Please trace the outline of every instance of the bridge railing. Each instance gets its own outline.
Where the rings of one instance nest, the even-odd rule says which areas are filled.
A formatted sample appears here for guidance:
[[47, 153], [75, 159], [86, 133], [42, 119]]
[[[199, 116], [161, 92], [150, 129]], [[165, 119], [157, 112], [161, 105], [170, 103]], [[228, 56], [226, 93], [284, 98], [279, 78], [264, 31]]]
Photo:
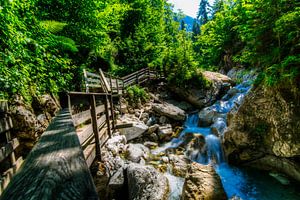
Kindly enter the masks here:
[[6, 188], [10, 181], [13, 176], [18, 170], [23, 161], [22, 157], [17, 158], [16, 160], [15, 152], [14, 152], [19, 145], [19, 142], [17, 138], [12, 138], [10, 131], [13, 127], [12, 121], [9, 115], [8, 114], [8, 106], [7, 101], [1, 100], [0, 101], [0, 165], [0, 195], [1, 195], [5, 188]]
[[30, 199], [34, 200], [69, 199], [98, 199], [96, 189], [82, 150], [69, 109], [66, 108], [61, 110], [57, 116], [52, 121], [35, 146], [26, 158], [20, 169], [12, 179], [0, 198], [2, 200], [17, 200]]
[[71, 111], [71, 115], [75, 126], [82, 149], [83, 149], [85, 158], [89, 167], [90, 167], [95, 158], [101, 159], [101, 147], [103, 147], [112, 134], [112, 130], [114, 130], [115, 122], [113, 113], [114, 111], [112, 105], [111, 98], [111, 94], [103, 93], [94, 93], [72, 92], [68, 92], [68, 106]]

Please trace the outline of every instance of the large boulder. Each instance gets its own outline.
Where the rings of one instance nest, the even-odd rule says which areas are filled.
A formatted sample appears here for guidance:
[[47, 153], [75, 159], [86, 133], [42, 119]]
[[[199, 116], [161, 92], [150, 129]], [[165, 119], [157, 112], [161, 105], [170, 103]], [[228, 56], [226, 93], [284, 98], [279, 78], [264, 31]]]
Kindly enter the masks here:
[[128, 191], [130, 200], [166, 200], [168, 199], [169, 191], [169, 186], [167, 178], [157, 171], [154, 167], [132, 163], [128, 165], [127, 170]]
[[148, 157], [148, 155], [150, 152], [149, 148], [141, 144], [131, 144], [131, 143], [127, 145], [125, 153], [126, 154], [126, 158], [130, 161], [137, 163], [144, 162]]
[[187, 176], [186, 176], [183, 188], [182, 196], [182, 200], [198, 199], [207, 200], [226, 200], [227, 198], [226, 194], [223, 188], [220, 178], [211, 165], [203, 165], [193, 162], [189, 167]]
[[152, 107], [154, 111], [163, 116], [169, 117], [170, 118], [174, 120], [180, 121], [184, 121], [185, 117], [185, 111], [181, 109], [180, 108], [168, 103], [153, 103]]
[[132, 140], [141, 136], [147, 131], [149, 127], [142, 122], [138, 120], [139, 119], [128, 115], [124, 115], [121, 119], [120, 121], [120, 125], [122, 123], [132, 123], [133, 125], [132, 127], [120, 129], [119, 132], [125, 136], [127, 140], [128, 141]]
[[230, 163], [242, 163], [265, 169], [271, 169], [277, 171], [283, 172], [300, 181], [300, 165], [299, 161], [300, 151], [300, 106], [299, 102], [300, 96], [299, 90], [295, 86], [270, 88], [260, 86], [251, 91], [237, 111], [229, 114], [228, 119], [228, 127], [224, 134], [223, 145], [226, 155]]
[[202, 73], [203, 77], [209, 82], [211, 83], [211, 87], [204, 87], [201, 85], [197, 86], [199, 87], [191, 86], [187, 88], [183, 88], [170, 85], [170, 89], [180, 97], [192, 105], [198, 108], [203, 108], [211, 105], [222, 96], [223, 96], [233, 83], [231, 79], [229, 77], [219, 73], [206, 71]]

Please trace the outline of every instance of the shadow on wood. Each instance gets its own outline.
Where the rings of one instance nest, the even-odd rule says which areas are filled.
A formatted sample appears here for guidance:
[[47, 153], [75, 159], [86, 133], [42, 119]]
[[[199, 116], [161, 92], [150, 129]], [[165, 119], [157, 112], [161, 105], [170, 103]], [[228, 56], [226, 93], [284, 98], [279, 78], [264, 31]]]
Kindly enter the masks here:
[[99, 199], [88, 167], [85, 160], [70, 114], [67, 109], [63, 109], [54, 119], [26, 159], [19, 172], [15, 175], [0, 199], [2, 200], [15, 199], [13, 200], [24, 199], [49, 200], [56, 199]]

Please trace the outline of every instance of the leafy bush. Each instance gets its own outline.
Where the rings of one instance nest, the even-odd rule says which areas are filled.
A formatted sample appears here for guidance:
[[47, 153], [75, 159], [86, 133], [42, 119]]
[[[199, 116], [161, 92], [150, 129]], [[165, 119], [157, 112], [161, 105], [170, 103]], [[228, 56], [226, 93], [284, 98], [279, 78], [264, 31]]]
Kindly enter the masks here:
[[131, 86], [127, 88], [126, 89], [126, 93], [128, 96], [130, 101], [132, 101], [129, 103], [138, 103], [139, 101], [146, 102], [149, 98], [149, 96], [145, 90], [145, 89], [140, 87], [136, 85], [132, 85], [134, 86]]

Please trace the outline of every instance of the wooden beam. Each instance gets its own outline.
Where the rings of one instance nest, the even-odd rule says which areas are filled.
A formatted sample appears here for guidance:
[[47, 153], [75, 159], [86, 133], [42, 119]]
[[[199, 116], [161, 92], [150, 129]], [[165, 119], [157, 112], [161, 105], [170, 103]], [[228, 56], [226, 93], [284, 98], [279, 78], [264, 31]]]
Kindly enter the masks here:
[[[75, 126], [77, 126], [91, 119], [90, 109], [79, 113], [72, 116], [73, 120]], [[101, 106], [97, 106], [96, 110], [96, 114], [101, 113], [105, 111], [105, 109], [104, 105], [99, 105]]]
[[96, 105], [95, 96], [93, 96], [95, 95], [91, 96], [91, 102], [90, 100], [91, 110], [91, 117], [92, 121], [91, 119], [93, 129], [93, 133], [95, 137], [96, 152], [96, 156], [100, 161], [101, 159], [101, 151], [99, 139], [98, 133], [97, 116], [96, 109]]
[[103, 83], [105, 87], [107, 92], [110, 93], [111, 92], [111, 88], [108, 83], [105, 76], [104, 75], [102, 70], [100, 69], [99, 68], [100, 78], [100, 79]]
[[8, 185], [13, 177], [19, 169], [21, 166], [23, 162], [23, 158], [21, 157], [18, 159], [17, 160], [14, 165], [2, 174], [2, 179], [0, 181], [0, 197], [1, 195]]
[[33, 200], [70, 199], [98, 199], [98, 195], [95, 188], [90, 172], [85, 160], [73, 123], [71, 116], [68, 109], [64, 109], [56, 116], [43, 134], [38, 142], [27, 157], [19, 171], [12, 179], [10, 183], [1, 196], [1, 200], [18, 200], [29, 199]]
[[0, 148], [0, 162], [4, 160], [6, 158], [19, 146], [19, 142], [17, 138], [14, 138], [13, 140], [9, 142], [4, 146]]
[[0, 134], [9, 130], [13, 127], [12, 121], [10, 117], [4, 117], [6, 118], [1, 118], [0, 121]]
[[84, 155], [86, 162], [89, 168], [91, 166], [96, 157], [96, 149], [95, 151], [96, 147], [94, 142], [93, 144], [88, 145], [86, 149], [84, 151]]
[[109, 120], [110, 122], [109, 112], [110, 112], [108, 108], [108, 98], [106, 95], [104, 102], [105, 108], [106, 122], [108, 129], [109, 137], [111, 137], [111, 130], [110, 124]]
[[96, 78], [100, 78], [101, 77], [97, 74], [86, 71], [86, 75], [89, 76]]
[[133, 124], [131, 123], [128, 123], [124, 124], [119, 124], [115, 125], [115, 129], [121, 129], [133, 127]]
[[[90, 124], [82, 128], [77, 129], [78, 139], [79, 137], [80, 144], [83, 144], [87, 139], [88, 138], [93, 134], [93, 128], [92, 124]], [[107, 116], [103, 115], [97, 120], [98, 130], [103, 127], [104, 123], [105, 123], [106, 117]]]

